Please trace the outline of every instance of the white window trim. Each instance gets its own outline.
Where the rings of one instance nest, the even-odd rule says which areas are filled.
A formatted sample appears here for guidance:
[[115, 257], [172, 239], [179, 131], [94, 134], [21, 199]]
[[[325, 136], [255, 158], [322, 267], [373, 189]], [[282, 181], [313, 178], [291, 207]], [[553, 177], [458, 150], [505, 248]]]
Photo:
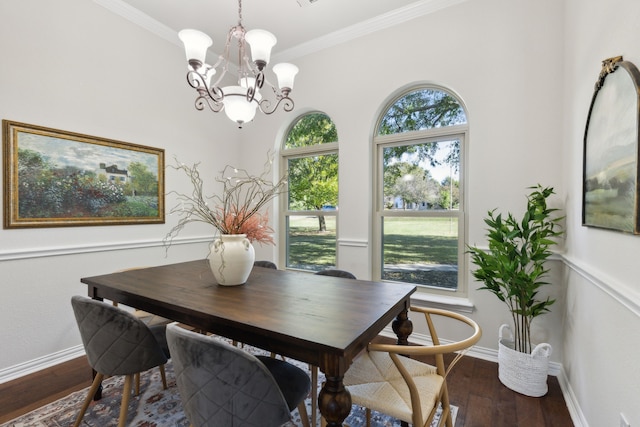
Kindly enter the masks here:
[[[287, 266], [287, 229], [286, 218], [293, 216], [332, 216], [336, 218], [336, 265], [338, 262], [338, 241], [339, 237], [338, 220], [338, 211], [304, 210], [306, 211], [293, 211], [288, 209], [288, 184], [284, 193], [287, 197], [279, 197], [280, 201], [280, 209], [278, 223], [279, 234], [278, 257], [279, 260], [278, 265], [282, 265], [285, 269], [299, 271]], [[280, 171], [287, 171], [289, 159], [308, 157], [314, 155], [324, 155], [335, 154], [339, 156], [339, 142], [318, 144], [309, 146], [290, 148], [284, 148], [286, 137], [285, 133], [285, 140], [282, 141], [280, 155]], [[296, 123], [303, 116], [300, 116], [293, 122]], [[298, 270], [307, 272], [309, 270]]]
[[[392, 101], [383, 109], [377, 122], [372, 142], [373, 156], [373, 189], [372, 250], [372, 280], [381, 281], [382, 243], [381, 229], [383, 216], [394, 216], [394, 213], [386, 212], [381, 208], [382, 184], [383, 165], [380, 159], [383, 147], [414, 144], [423, 141], [427, 142], [447, 138], [457, 138], [461, 140], [459, 177], [460, 187], [460, 209], [456, 212], [450, 212], [452, 217], [458, 217], [458, 289], [454, 291], [419, 285], [417, 292], [411, 297], [416, 304], [434, 307], [441, 307], [466, 312], [473, 312], [473, 304], [467, 299], [468, 293], [468, 278], [469, 274], [465, 254], [466, 250], [468, 229], [466, 188], [468, 188], [467, 171], [468, 136], [469, 132], [468, 115], [460, 97], [448, 89], [434, 85], [412, 87], [394, 96]], [[431, 89], [446, 92], [457, 100], [467, 116], [467, 123], [443, 127], [385, 135], [377, 135], [381, 120], [386, 111], [402, 96], [419, 89]], [[428, 212], [421, 212], [414, 215], [422, 217], [429, 217]], [[439, 211], [436, 215], [440, 217], [447, 215]], [[413, 213], [404, 213], [400, 216], [411, 216]]]

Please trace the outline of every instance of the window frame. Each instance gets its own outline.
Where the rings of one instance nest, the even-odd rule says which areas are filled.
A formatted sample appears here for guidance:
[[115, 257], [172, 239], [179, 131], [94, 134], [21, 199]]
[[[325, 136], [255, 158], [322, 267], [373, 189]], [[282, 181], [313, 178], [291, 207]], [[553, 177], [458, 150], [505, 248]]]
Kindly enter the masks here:
[[[287, 266], [287, 252], [289, 247], [288, 218], [295, 216], [316, 216], [335, 217], [336, 227], [336, 245], [335, 249], [336, 265], [336, 269], [338, 262], [338, 238], [339, 234], [338, 223], [338, 209], [334, 210], [289, 210], [289, 187], [288, 182], [284, 194], [287, 197], [279, 197], [279, 241], [278, 258], [285, 269], [294, 271], [313, 272], [310, 270], [302, 269], [298, 269]], [[288, 163], [290, 159], [302, 158], [306, 157], [335, 154], [339, 160], [338, 141], [329, 143], [316, 144], [311, 146], [307, 146], [290, 148], [285, 147], [286, 141], [290, 131], [303, 117], [313, 114], [323, 114], [332, 119], [329, 115], [320, 111], [309, 111], [295, 118], [284, 134], [280, 146], [280, 171], [286, 171], [288, 177]]]
[[[468, 228], [466, 211], [467, 201], [467, 174], [468, 166], [466, 161], [468, 150], [469, 117], [466, 108], [458, 95], [443, 87], [435, 85], [416, 85], [395, 94], [381, 111], [375, 125], [375, 130], [372, 140], [373, 182], [372, 213], [372, 279], [378, 281], [390, 281], [382, 279], [383, 243], [383, 217], [406, 217], [439, 218], [445, 217], [458, 218], [458, 265], [457, 290], [451, 290], [425, 285], [417, 284], [418, 292], [444, 296], [466, 298], [468, 294], [466, 259], [467, 232]], [[459, 173], [459, 210], [441, 210], [397, 211], [384, 209], [383, 154], [384, 149], [389, 147], [411, 145], [441, 141], [445, 140], [460, 140]], [[455, 99], [463, 110], [467, 119], [467, 123], [385, 135], [379, 135], [380, 125], [384, 116], [394, 104], [408, 94], [420, 90], [435, 90], [444, 92]]]

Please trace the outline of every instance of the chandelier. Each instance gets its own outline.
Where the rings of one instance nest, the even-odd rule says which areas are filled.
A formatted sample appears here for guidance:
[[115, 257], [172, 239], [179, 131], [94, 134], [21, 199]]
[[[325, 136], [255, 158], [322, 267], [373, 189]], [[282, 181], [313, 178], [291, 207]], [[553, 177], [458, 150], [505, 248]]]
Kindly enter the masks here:
[[[278, 88], [265, 79], [265, 71], [270, 59], [271, 50], [277, 41], [276, 37], [268, 31], [257, 29], [246, 31], [242, 24], [242, 2], [238, 0], [239, 23], [230, 29], [227, 35], [224, 51], [213, 66], [205, 62], [208, 47], [212, 45], [212, 39], [205, 33], [192, 29], [185, 29], [179, 32], [179, 38], [184, 43], [188, 64], [187, 81], [197, 92], [195, 108], [200, 111], [207, 106], [214, 112], [224, 111], [231, 120], [237, 122], [240, 127], [254, 118], [257, 109], [268, 115], [274, 113], [281, 103], [284, 111], [291, 112], [294, 106], [293, 100], [289, 97], [298, 68], [294, 64], [282, 63], [274, 65], [272, 69], [277, 76]], [[227, 72], [236, 73], [238, 78], [235, 85], [221, 87], [220, 85]], [[230, 65], [230, 53], [233, 44], [238, 49], [238, 66]], [[261, 91], [266, 83], [272, 90], [273, 98], [263, 97]], [[251, 61], [246, 54], [246, 43], [250, 45]], [[212, 83], [212, 77], [218, 73], [216, 80]]]

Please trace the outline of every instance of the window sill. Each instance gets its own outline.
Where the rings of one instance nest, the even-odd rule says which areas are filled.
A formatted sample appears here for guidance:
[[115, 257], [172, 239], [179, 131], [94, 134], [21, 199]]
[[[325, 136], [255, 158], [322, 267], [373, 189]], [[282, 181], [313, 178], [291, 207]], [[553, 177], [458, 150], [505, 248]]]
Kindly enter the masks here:
[[475, 307], [469, 300], [465, 298], [445, 296], [418, 291], [411, 296], [411, 303], [416, 306], [423, 307], [436, 308], [454, 311], [464, 313], [472, 313]]

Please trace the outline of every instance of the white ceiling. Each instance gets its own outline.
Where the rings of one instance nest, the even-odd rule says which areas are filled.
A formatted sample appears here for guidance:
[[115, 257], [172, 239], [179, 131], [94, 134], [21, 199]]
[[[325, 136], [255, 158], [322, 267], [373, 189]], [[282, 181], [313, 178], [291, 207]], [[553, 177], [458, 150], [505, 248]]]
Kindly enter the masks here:
[[[272, 55], [280, 61], [291, 61], [300, 56], [418, 17], [467, 0], [314, 0], [268, 0], [242, 0], [242, 22], [245, 29], [261, 28], [274, 33], [278, 40]], [[229, 29], [238, 23], [238, 0], [94, 0], [95, 2], [177, 45], [181, 45], [176, 33], [183, 28], [193, 28], [207, 33], [215, 41], [209, 52], [217, 54], [222, 52], [226, 35]]]

